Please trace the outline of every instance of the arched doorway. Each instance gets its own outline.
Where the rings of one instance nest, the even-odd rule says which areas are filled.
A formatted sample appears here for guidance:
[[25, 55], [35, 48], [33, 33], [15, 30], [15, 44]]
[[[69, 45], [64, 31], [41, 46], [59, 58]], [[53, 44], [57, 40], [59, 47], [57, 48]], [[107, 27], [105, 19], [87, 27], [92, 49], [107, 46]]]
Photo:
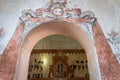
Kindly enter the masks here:
[[79, 42], [83, 47], [86, 52], [88, 61], [88, 67], [90, 78], [90, 80], [101, 80], [99, 68], [98, 60], [96, 52], [96, 49], [93, 43], [89, 38], [87, 34], [78, 26], [74, 24], [69, 23], [64, 21], [53, 21], [45, 23], [44, 23], [38, 26], [29, 32], [29, 33], [24, 40], [22, 45], [20, 51], [18, 59], [17, 67], [15, 76], [15, 80], [27, 80], [28, 69], [29, 63], [30, 54], [35, 44], [41, 39], [47, 36], [53, 35], [56, 34], [65, 35], [73, 38]]
[[61, 35], [52, 35], [44, 38], [37, 42], [37, 43], [32, 50], [30, 57], [29, 64], [28, 75], [28, 79], [26, 80], [52, 80], [56, 79], [56, 80], [60, 79], [65, 80], [89, 80], [89, 75], [87, 61], [88, 63], [87, 59], [86, 54], [84, 50], [81, 45], [77, 41], [70, 37]]

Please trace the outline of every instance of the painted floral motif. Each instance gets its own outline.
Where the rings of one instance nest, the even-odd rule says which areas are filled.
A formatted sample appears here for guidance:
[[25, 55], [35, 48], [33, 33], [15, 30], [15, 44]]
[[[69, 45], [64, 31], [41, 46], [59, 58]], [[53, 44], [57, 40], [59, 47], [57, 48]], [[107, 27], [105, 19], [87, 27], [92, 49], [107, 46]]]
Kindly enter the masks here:
[[119, 33], [114, 31], [113, 29], [108, 35], [109, 36], [108, 41], [109, 42], [112, 49], [119, 63], [120, 63], [120, 34]]

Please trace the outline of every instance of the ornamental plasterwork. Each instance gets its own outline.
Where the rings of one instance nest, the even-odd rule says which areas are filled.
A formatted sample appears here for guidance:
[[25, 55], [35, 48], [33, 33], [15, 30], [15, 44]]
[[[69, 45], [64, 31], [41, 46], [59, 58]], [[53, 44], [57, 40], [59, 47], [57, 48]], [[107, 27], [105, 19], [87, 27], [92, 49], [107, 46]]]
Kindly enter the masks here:
[[39, 24], [55, 20], [66, 21], [72, 23], [78, 24], [88, 35], [90, 37], [91, 41], [93, 41], [93, 37], [92, 26], [94, 22], [96, 19], [94, 13], [90, 11], [87, 11], [81, 12], [81, 9], [77, 8], [66, 8], [66, 4], [68, 3], [65, 2], [50, 2], [52, 3], [47, 6], [48, 7], [36, 9], [36, 11], [35, 11], [31, 9], [23, 10], [22, 12], [22, 16], [19, 18], [23, 21], [26, 22], [25, 28], [22, 39], [24, 39], [27, 34], [30, 31], [38, 25], [41, 25]]
[[[45, 21], [54, 20], [60, 20], [66, 18], [72, 18], [77, 19], [75, 18], [84, 19], [89, 19], [85, 22], [89, 22], [94, 21], [95, 18], [93, 13], [91, 11], [87, 11], [81, 12], [81, 9], [77, 8], [66, 8], [66, 5], [63, 1], [63, 3], [59, 1], [60, 2], [55, 2], [55, 3], [53, 2], [48, 6], [44, 8], [35, 9], [37, 10], [35, 11], [31, 9], [23, 10], [22, 12], [22, 16], [20, 18], [21, 20], [26, 21], [33, 21], [37, 22], [37, 18], [38, 20], [38, 22]], [[43, 19], [40, 21], [41, 17]]]
[[[91, 32], [90, 28], [88, 28], [88, 26], [91, 27], [91, 26], [88, 25], [92, 25], [96, 19], [94, 14], [92, 13], [94, 12], [88, 11], [81, 12], [81, 9], [77, 8], [66, 8], [66, 4], [67, 4], [66, 0], [51, 0], [50, 3], [51, 4], [49, 4], [44, 8], [40, 8], [35, 10], [35, 11], [31, 9], [23, 10], [22, 13], [22, 17], [21, 15], [20, 20], [24, 21], [25, 23], [26, 21], [26, 28], [25, 26], [24, 36], [32, 29], [38, 25], [39, 25], [44, 22], [47, 22], [55, 20], [67, 21], [68, 22], [83, 24], [84, 22], [84, 26], [87, 26], [84, 29], [89, 35], [91, 38], [92, 33]], [[90, 32], [91, 34], [89, 34]]]
[[107, 39], [113, 51], [113, 52], [115, 55], [120, 65], [120, 34], [119, 33], [114, 31], [113, 29], [109, 34], [108, 32], [108, 38]]

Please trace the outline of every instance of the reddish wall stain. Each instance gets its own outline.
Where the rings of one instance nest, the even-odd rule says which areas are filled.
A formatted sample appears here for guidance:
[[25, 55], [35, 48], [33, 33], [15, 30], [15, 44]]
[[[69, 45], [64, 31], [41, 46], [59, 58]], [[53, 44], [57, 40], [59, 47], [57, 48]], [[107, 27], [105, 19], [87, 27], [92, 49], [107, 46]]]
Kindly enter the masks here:
[[102, 75], [102, 80], [120, 80], [120, 66], [117, 61], [113, 53], [112, 52], [112, 51], [103, 33], [101, 29], [99, 23], [98, 25], [97, 20], [94, 24], [93, 28], [94, 38], [95, 43], [97, 51], [98, 59], [100, 67], [101, 77]]
[[13, 79], [15, 72], [16, 64], [18, 56], [18, 53], [21, 41], [22, 33], [23, 33], [25, 24], [23, 22], [19, 21], [19, 23], [13, 36], [9, 42], [4, 52], [3, 53], [3, 54], [0, 59], [0, 80], [13, 80]]

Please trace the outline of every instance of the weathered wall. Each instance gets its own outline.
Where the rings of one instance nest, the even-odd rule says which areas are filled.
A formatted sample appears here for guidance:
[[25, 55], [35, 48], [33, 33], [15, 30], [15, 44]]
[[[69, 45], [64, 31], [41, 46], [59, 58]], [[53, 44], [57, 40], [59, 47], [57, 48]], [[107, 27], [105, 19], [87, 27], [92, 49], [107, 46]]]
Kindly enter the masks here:
[[115, 56], [112, 51], [108, 43], [107, 42], [107, 41], [101, 29], [99, 24], [97, 23], [99, 22], [95, 22], [94, 25], [93, 30], [95, 43], [97, 52], [98, 60], [100, 68], [102, 80], [119, 80], [120, 78], [119, 73], [120, 75], [119, 71], [120, 73], [120, 65], [119, 64], [115, 58]]
[[[98, 19], [98, 23], [99, 22], [101, 26], [103, 31], [107, 38], [108, 38], [112, 37], [107, 35], [110, 33], [111, 33], [112, 30], [116, 32], [117, 33], [119, 33], [119, 36], [117, 35], [118, 36], [114, 37], [113, 35], [114, 38], [117, 38], [117, 39], [120, 45], [120, 40], [118, 40], [119, 37], [120, 35], [120, 25], [119, 27], [120, 23], [119, 24], [120, 20], [120, 1], [118, 0], [113, 0], [115, 1], [111, 0], [77, 0], [73, 1], [71, 0], [67, 0], [68, 4], [67, 3], [67, 7], [71, 7], [75, 8], [73, 7], [79, 8], [77, 7], [82, 8], [80, 9], [84, 11], [88, 10], [93, 11]], [[21, 16], [21, 11], [25, 9], [29, 9], [30, 8], [34, 10], [39, 8], [42, 7], [46, 7], [50, 0], [18, 0], [20, 1], [16, 0], [10, 0], [8, 1], [4, 0], [0, 0], [0, 17], [1, 15], [0, 19], [0, 54], [2, 54], [7, 44], [14, 32], [17, 24], [18, 17]], [[117, 53], [120, 49], [118, 49], [114, 46], [117, 44], [113, 43], [112, 45], [114, 45], [112, 50], [117, 49], [118, 51], [117, 52], [115, 51], [113, 52]], [[1, 30], [2, 30], [4, 31], [1, 32]], [[117, 46], [119, 46], [118, 44]]]
[[[100, 69], [102, 73], [102, 79], [107, 80], [105, 79], [114, 80], [119, 79], [119, 74], [116, 72], [118, 71], [119, 73], [119, 66], [114, 57], [112, 53], [116, 54], [116, 56], [119, 60], [120, 54], [120, 33], [119, 24], [120, 19], [119, 15], [120, 11], [119, 5], [120, 3], [118, 0], [114, 1], [111, 0], [107, 1], [107, 0], [102, 1], [88, 0], [81, 0], [81, 2], [78, 0], [72, 2], [72, 0], [68, 0], [68, 4], [67, 7], [80, 7], [83, 11], [89, 10], [93, 11], [98, 19], [98, 23], [99, 22], [104, 33], [106, 37], [105, 39], [103, 34], [102, 34], [100, 29], [95, 28], [94, 31], [96, 31], [94, 34], [96, 45], [97, 50], [99, 59]], [[18, 44], [19, 42], [14, 45], [11, 43], [14, 43], [14, 39], [16, 43], [17, 41], [17, 40], [21, 39], [21, 33], [20, 35], [16, 33], [10, 42], [9, 41], [14, 32], [15, 31], [17, 22], [18, 16], [20, 16], [20, 12], [24, 9], [30, 8], [32, 9], [36, 9], [40, 7], [47, 7], [42, 3], [44, 2], [46, 2], [42, 0], [40, 1], [27, 1], [29, 0], [24, 1], [20, 0], [18, 4], [18, 1], [10, 0], [6, 2], [2, 0], [0, 2], [1, 14], [0, 12], [1, 17], [0, 19], [1, 23], [0, 30], [0, 53], [1, 55], [6, 46], [8, 42], [10, 43], [6, 49], [7, 50], [3, 53], [7, 53], [6, 57], [1, 58], [2, 67], [3, 66], [5, 66], [5, 68], [1, 67], [1, 72], [6, 72], [4, 69], [12, 68], [14, 70], [15, 68], [15, 64], [17, 63], [12, 61], [12, 60], [16, 60], [17, 57], [11, 59], [10, 63], [11, 62], [14, 66], [8, 66], [10, 67], [6, 66], [9, 65], [9, 61], [8, 59], [3, 59], [6, 58], [11, 58], [10, 56], [15, 56], [12, 54], [13, 52], [17, 54], [18, 50], [18, 48], [14, 46], [18, 46], [21, 44]], [[112, 52], [108, 44], [107, 45], [107, 41], [109, 42], [113, 50], [113, 53]], [[104, 41], [104, 45], [100, 44], [102, 40], [103, 43]], [[4, 62], [6, 63], [4, 64], [3, 65], [4, 60], [8, 60]], [[8, 71], [10, 72], [14, 73], [14, 71]], [[12, 78], [13, 76], [14, 75], [9, 76]], [[18, 33], [20, 32], [18, 31], [17, 31]], [[19, 37], [16, 36], [19, 35]], [[15, 47], [15, 51], [14, 49]], [[9, 53], [9, 55], [7, 54]], [[6, 76], [5, 74], [4, 76]], [[41, 3], [38, 3], [39, 2]], [[22, 31], [21, 32], [22, 34]], [[10, 54], [9, 52], [10, 51]], [[47, 2], [47, 0], [46, 1]]]

